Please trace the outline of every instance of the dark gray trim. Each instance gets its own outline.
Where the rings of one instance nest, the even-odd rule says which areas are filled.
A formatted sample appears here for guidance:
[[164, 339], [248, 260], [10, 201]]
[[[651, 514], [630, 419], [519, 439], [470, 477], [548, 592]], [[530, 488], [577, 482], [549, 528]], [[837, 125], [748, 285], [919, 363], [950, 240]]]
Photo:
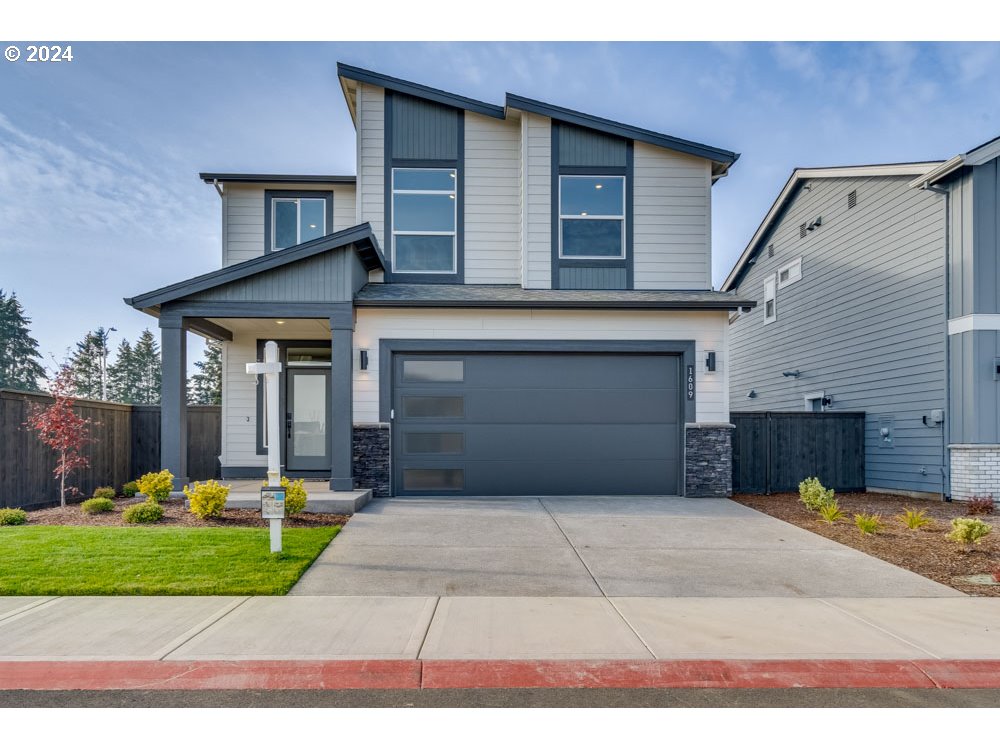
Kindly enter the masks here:
[[[371, 226], [367, 222], [285, 250], [278, 253], [270, 253], [149, 292], [125, 299], [125, 303], [137, 309], [155, 308], [164, 303], [180, 299], [189, 295], [257, 274], [311, 257], [320, 253], [351, 245], [368, 270], [384, 269], [386, 266]], [[276, 317], [271, 315], [259, 315], [255, 317]]]
[[353, 461], [353, 331], [351, 327], [340, 327], [340, 320], [331, 317], [331, 342], [330, 401], [329, 439], [331, 462], [330, 489], [336, 491], [349, 491], [354, 490]]
[[634, 289], [634, 253], [633, 246], [634, 224], [634, 141], [630, 140], [626, 144], [626, 159], [625, 184], [626, 196], [625, 219], [626, 289]]
[[740, 155], [734, 152], [632, 126], [512, 94], [506, 93], [506, 107], [535, 113], [575, 125], [626, 138], [639, 141], [704, 158], [729, 166], [736, 162]]
[[705, 301], [689, 302], [623, 301], [575, 301], [571, 300], [557, 301], [479, 301], [473, 300], [463, 301], [451, 300], [445, 301], [423, 300], [355, 300], [355, 307], [388, 308], [431, 308], [476, 309], [513, 308], [581, 309], [644, 309], [667, 310], [736, 310], [742, 307], [753, 307], [757, 304], [743, 300], [731, 302], [709, 302]]
[[188, 317], [227, 318], [327, 318], [351, 309], [352, 303], [348, 302], [182, 302], [165, 303], [160, 314], [162, 318], [164, 309]]
[[199, 173], [199, 178], [207, 184], [211, 184], [217, 181], [223, 183], [266, 183], [309, 184], [313, 183], [324, 184], [356, 184], [356, 176], [350, 175], [300, 175], [278, 174], [226, 173]]
[[219, 341], [233, 341], [233, 333], [224, 327], [203, 318], [193, 317], [185, 319], [185, 326], [190, 330], [212, 339]]
[[[408, 339], [381, 339], [379, 343], [379, 419], [383, 422], [390, 422], [390, 411], [392, 407], [392, 356], [397, 353], [465, 352], [472, 353], [514, 352], [521, 353], [635, 353], [681, 355], [682, 367], [695, 366], [695, 340], [638, 340], [634, 341], [608, 340], [458, 340]], [[696, 400], [683, 400], [684, 422], [696, 423]]]
[[186, 373], [187, 363], [186, 332], [183, 319], [175, 314], [160, 318], [159, 324], [161, 331], [161, 422], [160, 463], [162, 468], [170, 471], [174, 477], [172, 490], [179, 491], [187, 484], [187, 432], [188, 428], [187, 409], [187, 382]]
[[627, 172], [627, 166], [606, 167], [558, 166], [559, 174], [566, 175], [593, 175], [598, 176], [602, 175], [617, 176], [625, 175]]
[[[262, 479], [266, 478], [267, 470], [267, 466], [221, 466], [221, 477], [224, 479]], [[329, 470], [314, 471], [310, 470], [290, 470], [284, 469], [281, 475], [291, 478], [325, 478], [329, 476]]]
[[332, 234], [333, 222], [333, 209], [334, 193], [330, 191], [275, 190], [264, 190], [264, 220], [265, 254], [273, 252], [272, 221], [273, 210], [272, 201], [276, 198], [321, 198], [326, 200], [326, 206], [325, 215], [327, 235]]
[[[464, 284], [464, 254], [465, 172], [464, 155], [464, 110], [456, 109], [457, 147], [457, 160], [412, 159], [398, 159], [393, 156], [393, 112], [392, 91], [386, 90], [384, 98], [384, 135], [383, 139], [384, 157], [384, 234], [386, 253], [384, 280], [389, 283], [452, 284]], [[427, 274], [397, 273], [392, 270], [393, 254], [392, 193], [393, 187], [392, 168], [454, 168], [457, 174], [456, 187], [457, 191], [456, 222], [456, 274]]]
[[497, 119], [505, 119], [504, 107], [487, 103], [408, 81], [338, 62], [337, 67], [338, 77], [371, 84], [385, 89], [432, 101], [459, 109], [471, 111]]
[[560, 140], [560, 125], [558, 121], [552, 120], [550, 130], [550, 212], [551, 216], [550, 239], [550, 287], [555, 290], [560, 288], [559, 260], [560, 238], [560, 221], [561, 197], [559, 178], [560, 172], [559, 162], [560, 158], [559, 148]]

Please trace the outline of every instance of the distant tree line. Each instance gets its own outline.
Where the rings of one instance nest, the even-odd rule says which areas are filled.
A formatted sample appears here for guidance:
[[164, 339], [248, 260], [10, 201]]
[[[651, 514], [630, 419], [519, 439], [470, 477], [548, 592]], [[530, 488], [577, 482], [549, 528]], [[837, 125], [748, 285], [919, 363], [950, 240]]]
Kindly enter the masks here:
[[[160, 404], [161, 358], [157, 340], [149, 329], [144, 330], [134, 344], [123, 338], [112, 359], [109, 348], [110, 329], [101, 327], [89, 332], [76, 344], [65, 363], [73, 397], [112, 401], [130, 404]], [[14, 292], [8, 295], [0, 288], [0, 388], [34, 391], [50, 390], [45, 369], [42, 364], [37, 341], [30, 334], [30, 320]], [[195, 372], [190, 376], [188, 386], [189, 404], [221, 404], [221, 345], [210, 340], [206, 347], [203, 359], [195, 363]]]

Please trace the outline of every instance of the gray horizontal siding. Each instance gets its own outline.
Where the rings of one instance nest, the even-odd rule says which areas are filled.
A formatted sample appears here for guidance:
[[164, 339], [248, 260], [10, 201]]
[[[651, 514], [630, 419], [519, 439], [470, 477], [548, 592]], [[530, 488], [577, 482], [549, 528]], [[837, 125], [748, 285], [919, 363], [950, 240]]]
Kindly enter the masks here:
[[392, 114], [392, 158], [399, 159], [453, 160], [458, 158], [458, 133], [459, 119], [457, 110], [425, 100], [394, 93], [391, 98]]
[[559, 283], [560, 289], [622, 290], [627, 289], [627, 272], [625, 268], [589, 267], [560, 267], [559, 272]]
[[[808, 189], [799, 191], [769, 236], [738, 289], [739, 296], [758, 300], [759, 307], [735, 319], [730, 328], [730, 395], [732, 411], [803, 410], [805, 394], [822, 391], [833, 398], [833, 410], [866, 412], [866, 469], [868, 486], [938, 493], [942, 488], [944, 429], [924, 426], [922, 418], [933, 409], [945, 408], [944, 223], [941, 197], [907, 187], [907, 178], [813, 179]], [[763, 293], [765, 280], [801, 256], [802, 280], [777, 290], [777, 321], [763, 326]], [[882, 417], [893, 419], [893, 447], [881, 447], [879, 424]], [[800, 239], [799, 226], [822, 216], [822, 226]], [[858, 205], [847, 209], [847, 194], [857, 189]], [[803, 374], [798, 379], [782, 377], [782, 371], [798, 369]], [[774, 244], [775, 256], [768, 259], [766, 245]], [[745, 398], [752, 388], [758, 398]]]
[[626, 167], [626, 140], [587, 129], [560, 123], [559, 166], [570, 167]]

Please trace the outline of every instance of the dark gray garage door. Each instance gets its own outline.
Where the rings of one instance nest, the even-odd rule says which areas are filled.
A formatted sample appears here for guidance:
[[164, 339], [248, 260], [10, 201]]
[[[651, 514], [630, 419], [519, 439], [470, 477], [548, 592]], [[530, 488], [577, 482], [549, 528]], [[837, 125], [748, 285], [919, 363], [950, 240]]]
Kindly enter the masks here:
[[681, 406], [679, 357], [669, 355], [545, 353], [445, 354], [397, 354], [393, 358], [393, 444], [394, 492], [398, 495], [443, 494], [486, 495], [576, 494], [679, 494]]

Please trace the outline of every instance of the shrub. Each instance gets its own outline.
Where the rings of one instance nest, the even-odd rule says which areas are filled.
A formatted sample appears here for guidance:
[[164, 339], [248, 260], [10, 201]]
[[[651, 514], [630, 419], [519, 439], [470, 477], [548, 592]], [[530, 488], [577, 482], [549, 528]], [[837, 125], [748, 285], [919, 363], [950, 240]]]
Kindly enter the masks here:
[[990, 515], [994, 513], [995, 507], [994, 499], [992, 495], [974, 496], [966, 503], [966, 510], [969, 515]]
[[854, 514], [854, 523], [862, 535], [872, 535], [877, 534], [882, 530], [881, 514]]
[[113, 487], [99, 487], [94, 490], [92, 497], [94, 498], [109, 499], [113, 499], [117, 496]]
[[946, 536], [957, 543], [968, 545], [980, 543], [982, 538], [989, 534], [992, 530], [992, 526], [979, 519], [973, 518], [956, 518], [951, 521], [952, 531]]
[[222, 514], [231, 486], [220, 484], [213, 479], [205, 482], [195, 482], [191, 487], [185, 486], [184, 493], [188, 498], [191, 512], [200, 518], [218, 517]]
[[826, 490], [817, 478], [808, 478], [799, 484], [800, 497], [806, 508], [811, 511], [818, 511], [823, 507], [834, 503], [834, 497], [835, 493], [832, 489]]
[[15, 508], [0, 508], [0, 526], [5, 526], [24, 525], [27, 521], [27, 514], [23, 509]]
[[1000, 583], [1000, 566], [992, 570], [991, 574], [995, 582]]
[[135, 496], [138, 492], [138, 483], [135, 481], [130, 481], [122, 486], [122, 495], [127, 498], [131, 498]]
[[820, 516], [828, 523], [832, 524], [839, 520], [843, 520], [846, 516], [844, 512], [839, 508], [839, 504], [835, 501], [823, 506], [818, 511]]
[[[307, 496], [307, 492], [304, 487], [304, 479], [291, 480], [287, 477], [281, 477], [280, 484], [286, 490], [285, 503], [286, 515], [293, 515], [303, 512], [306, 506]], [[262, 486], [267, 486], [266, 479]]]
[[904, 508], [903, 513], [896, 517], [901, 523], [911, 530], [916, 530], [928, 525], [933, 524], [933, 520], [927, 516], [926, 511], [922, 510], [918, 511]]
[[95, 497], [86, 501], [81, 504], [81, 510], [86, 513], [91, 514], [95, 514], [109, 512], [114, 510], [114, 503], [112, 499], [101, 497]]
[[158, 522], [162, 519], [164, 512], [162, 507], [155, 501], [150, 500], [144, 502], [131, 505], [126, 508], [123, 513], [123, 519], [126, 523], [135, 524], [149, 524]]
[[150, 501], [159, 502], [168, 499], [173, 485], [173, 475], [167, 470], [163, 470], [155, 473], [148, 473], [144, 475], [137, 481], [138, 491], [147, 496]]

